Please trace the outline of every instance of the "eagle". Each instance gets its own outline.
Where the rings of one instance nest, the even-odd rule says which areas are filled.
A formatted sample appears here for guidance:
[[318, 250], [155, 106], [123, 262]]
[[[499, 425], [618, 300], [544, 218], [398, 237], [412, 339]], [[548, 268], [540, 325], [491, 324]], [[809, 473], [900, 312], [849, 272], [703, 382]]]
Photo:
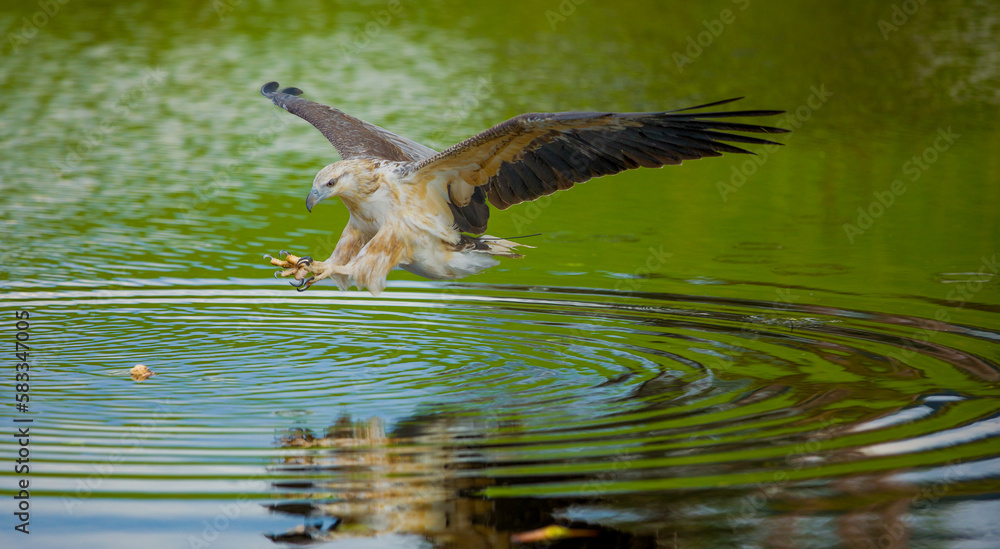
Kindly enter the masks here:
[[281, 251], [279, 257], [263, 256], [282, 270], [274, 274], [294, 278], [290, 283], [301, 291], [328, 277], [343, 291], [353, 286], [377, 295], [384, 290], [389, 272], [397, 267], [433, 280], [452, 279], [473, 275], [498, 264], [497, 257], [519, 258], [518, 243], [486, 234], [491, 205], [500, 210], [570, 188], [589, 179], [641, 167], [659, 167], [726, 153], [754, 154], [731, 144], [780, 145], [770, 140], [730, 132], [775, 134], [789, 131], [781, 128], [734, 122], [724, 119], [779, 115], [785, 111], [765, 110], [690, 112], [731, 103], [740, 97], [672, 111], [629, 113], [605, 112], [530, 113], [518, 115], [440, 152], [349, 115], [339, 109], [304, 99], [300, 89], [268, 82], [259, 91], [278, 106], [314, 125], [330, 142], [342, 158], [318, 171], [306, 200], [307, 211], [326, 198], [339, 197], [351, 215], [331, 256], [323, 262]]

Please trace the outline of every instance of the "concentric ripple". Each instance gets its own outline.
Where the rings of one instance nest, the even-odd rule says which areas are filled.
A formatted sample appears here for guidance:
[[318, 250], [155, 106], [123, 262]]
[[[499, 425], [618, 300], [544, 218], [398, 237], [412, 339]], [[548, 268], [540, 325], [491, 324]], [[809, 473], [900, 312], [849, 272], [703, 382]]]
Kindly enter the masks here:
[[[102, 505], [101, 516], [124, 516], [134, 501], [157, 500], [194, 524], [217, 517], [228, 501], [242, 502], [223, 530], [246, 533], [245, 543], [315, 541], [362, 535], [421, 536], [443, 545], [484, 529], [501, 538], [555, 521], [587, 524], [602, 536], [659, 537], [664, 529], [709, 543], [720, 530], [744, 529], [748, 538], [768, 539], [792, 515], [841, 537], [840, 527], [817, 518], [864, 506], [920, 516], [924, 499], [995, 493], [1000, 483], [997, 330], [905, 316], [808, 305], [670, 294], [630, 294], [582, 289], [400, 284], [379, 298], [315, 288], [306, 293], [256, 287], [257, 281], [163, 279], [100, 287], [20, 288], [3, 296], [4, 309], [31, 311], [32, 373], [33, 492], [67, 520], [86, 522], [85, 509]], [[496, 508], [517, 503], [526, 515], [498, 522]], [[139, 362], [157, 374], [139, 383], [127, 374]], [[196, 500], [220, 501], [215, 507], [191, 504]]]

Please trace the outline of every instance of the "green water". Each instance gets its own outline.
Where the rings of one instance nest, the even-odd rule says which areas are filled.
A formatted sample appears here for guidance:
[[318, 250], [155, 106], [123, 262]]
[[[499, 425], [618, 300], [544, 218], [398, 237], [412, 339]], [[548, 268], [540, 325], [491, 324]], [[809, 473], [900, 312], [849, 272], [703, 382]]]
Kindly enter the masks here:
[[[1000, 544], [996, 521], [1000, 488], [1000, 281], [1000, 159], [1000, 9], [988, 2], [534, 2], [90, 2], [4, 3], [0, 12], [0, 151], [0, 300], [7, 348], [14, 350], [16, 311], [30, 312], [31, 408], [16, 410], [14, 356], [5, 357], [0, 421], [14, 434], [14, 419], [33, 418], [30, 476], [13, 472], [19, 446], [2, 436], [3, 546], [258, 547], [305, 540], [336, 546], [509, 547], [512, 536], [556, 523], [594, 534], [545, 543], [555, 547], [993, 547]], [[523, 111], [653, 111], [745, 96], [734, 108], [787, 110], [768, 122], [794, 130], [753, 157], [730, 156], [619, 174], [491, 215], [491, 235], [537, 234], [525, 256], [455, 283], [432, 282], [395, 270], [381, 298], [320, 284], [302, 295], [276, 279], [260, 255], [281, 249], [326, 258], [348, 217], [343, 205], [328, 200], [308, 214], [303, 204], [316, 170], [338, 158], [317, 130], [262, 98], [257, 89], [270, 79], [439, 150]], [[31, 535], [15, 531], [16, 482], [31, 479]], [[138, 384], [127, 373], [138, 362], [158, 373]]]

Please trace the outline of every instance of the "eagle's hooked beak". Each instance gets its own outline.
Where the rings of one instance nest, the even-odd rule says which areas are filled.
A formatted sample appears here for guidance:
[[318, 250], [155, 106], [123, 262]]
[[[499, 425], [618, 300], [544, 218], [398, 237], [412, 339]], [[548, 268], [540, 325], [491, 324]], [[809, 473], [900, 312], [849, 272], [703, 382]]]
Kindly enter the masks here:
[[306, 201], [306, 206], [308, 211], [311, 212], [312, 208], [321, 200], [321, 197], [318, 189], [312, 189], [308, 195]]

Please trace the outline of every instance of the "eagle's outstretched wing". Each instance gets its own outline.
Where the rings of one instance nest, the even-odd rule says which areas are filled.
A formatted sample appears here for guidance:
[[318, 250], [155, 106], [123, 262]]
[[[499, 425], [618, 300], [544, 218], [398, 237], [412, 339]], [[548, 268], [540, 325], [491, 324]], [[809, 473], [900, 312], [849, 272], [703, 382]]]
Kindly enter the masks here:
[[[784, 111], [767, 110], [691, 113], [687, 111], [726, 104], [741, 98], [737, 98], [674, 111], [647, 113], [570, 112], [560, 113], [531, 113], [519, 115], [428, 158], [415, 162], [411, 169], [415, 181], [431, 181], [439, 172], [455, 170], [461, 176], [449, 186], [449, 198], [456, 208], [474, 207], [483, 198], [476, 191], [485, 188], [490, 203], [501, 209], [562, 190], [589, 179], [639, 167], [656, 167], [679, 164], [684, 160], [720, 155], [725, 152], [753, 154], [748, 151], [724, 142], [756, 144], [778, 144], [772, 141], [727, 132], [784, 133], [789, 130], [773, 127], [716, 120], [721, 118], [777, 115]], [[473, 222], [473, 232], [485, 231], [485, 218], [480, 225]]]
[[[349, 115], [335, 108], [297, 97], [304, 92], [297, 88], [288, 88], [278, 91], [278, 82], [270, 82], [261, 87], [261, 93], [275, 104], [307, 121], [319, 130], [337, 150], [343, 159], [366, 157], [396, 161], [418, 162], [438, 154], [435, 150]], [[484, 233], [489, 215], [485, 189], [477, 188], [471, 194], [471, 201], [462, 206], [449, 203], [456, 225], [463, 232]]]
[[395, 161], [418, 161], [438, 154], [435, 150], [349, 115], [335, 108], [297, 97], [304, 92], [296, 88], [288, 88], [278, 91], [279, 86], [278, 82], [270, 82], [261, 87], [261, 94], [268, 98], [275, 104], [307, 121], [319, 130], [337, 150], [343, 159], [367, 157]]

